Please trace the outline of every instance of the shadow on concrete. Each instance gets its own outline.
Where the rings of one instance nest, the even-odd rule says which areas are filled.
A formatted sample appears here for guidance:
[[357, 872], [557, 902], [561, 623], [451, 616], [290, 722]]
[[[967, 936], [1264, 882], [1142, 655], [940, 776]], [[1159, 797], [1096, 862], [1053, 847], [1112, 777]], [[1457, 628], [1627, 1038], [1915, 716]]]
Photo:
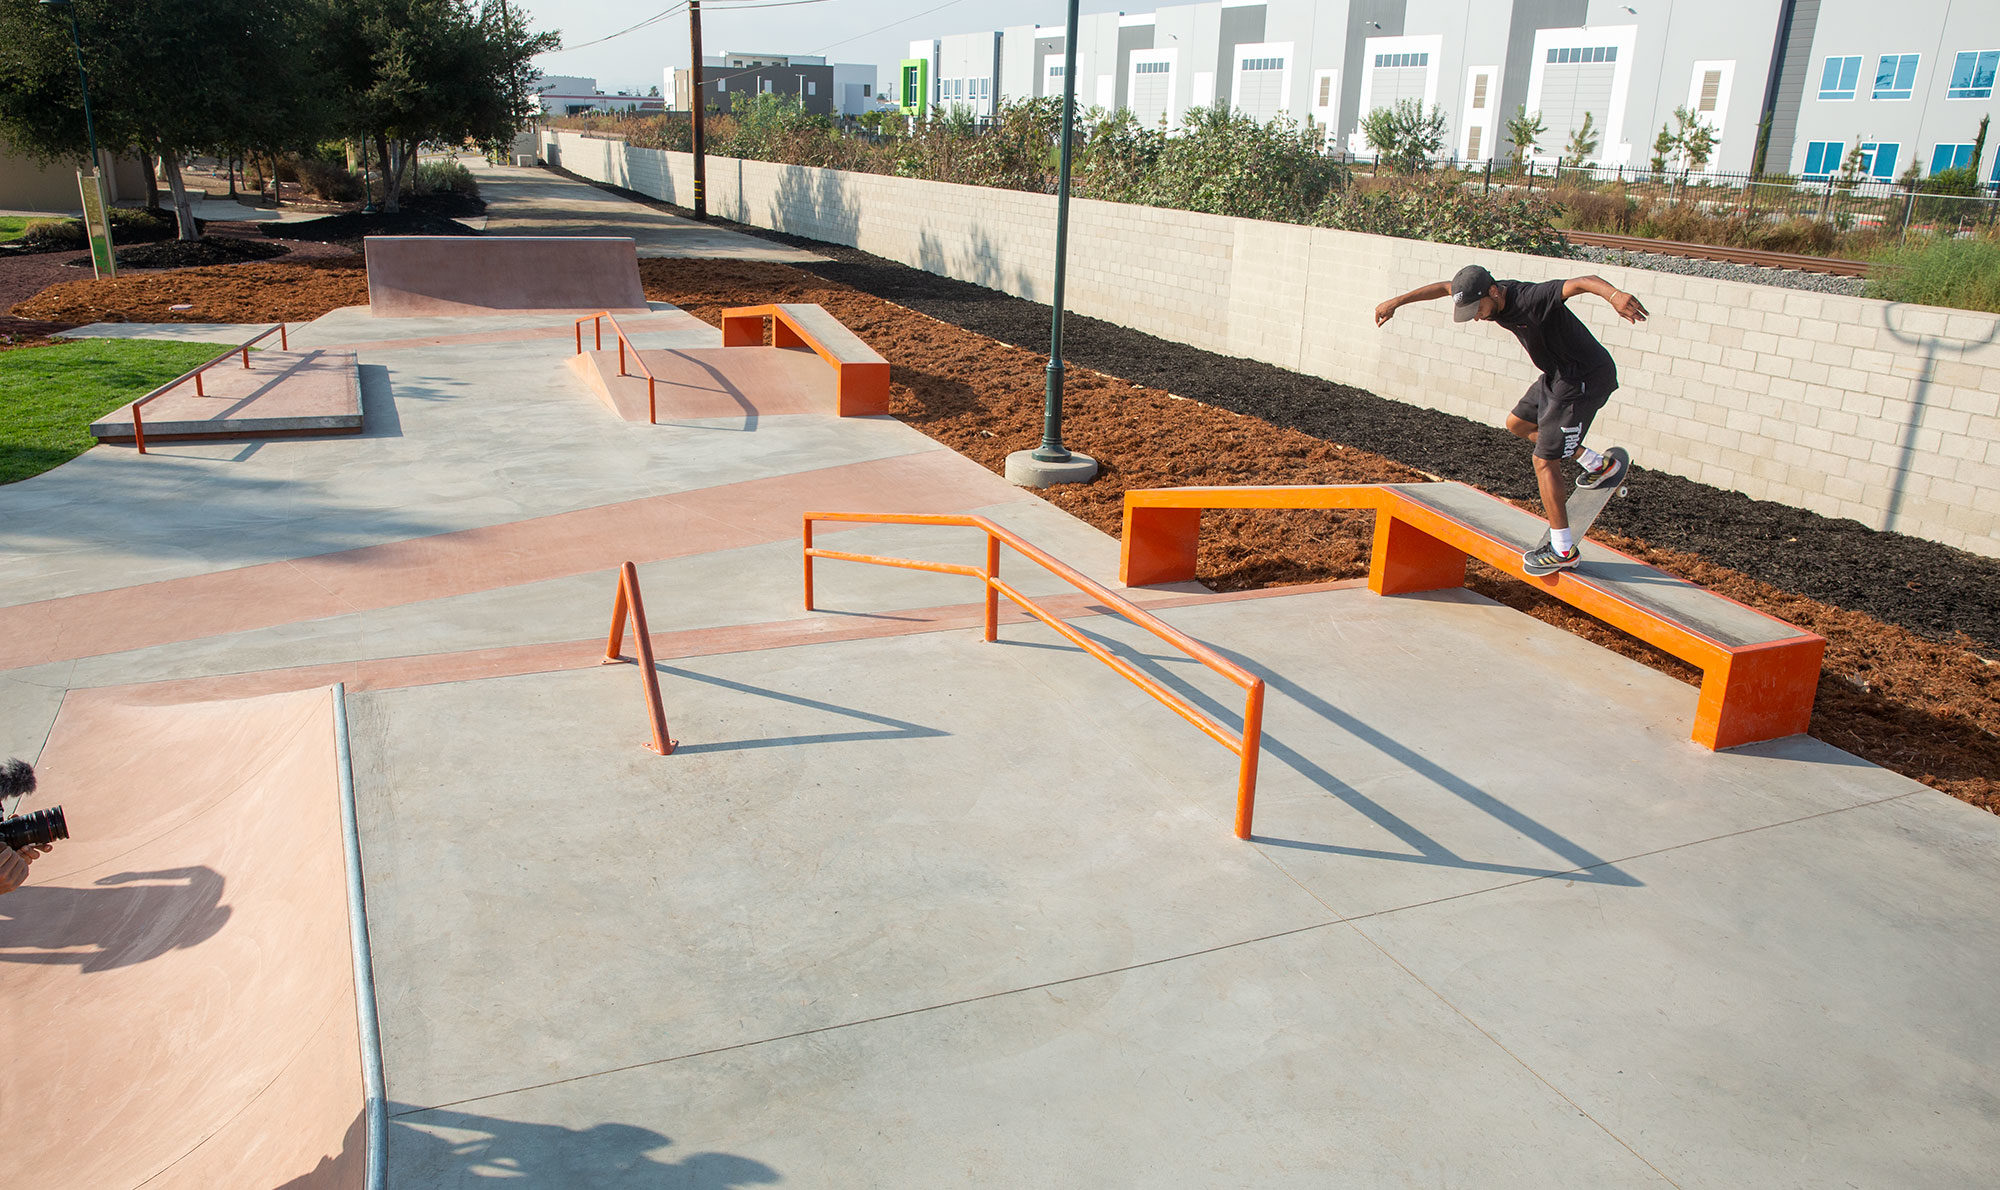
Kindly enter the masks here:
[[0, 962], [48, 965], [76, 964], [80, 973], [93, 973], [129, 966], [202, 943], [219, 932], [231, 916], [231, 909], [220, 902], [225, 882], [222, 874], [204, 866], [121, 873], [97, 879], [94, 889], [24, 886], [0, 899]]
[[514, 1121], [449, 1109], [420, 1109], [392, 1104], [389, 1149], [390, 1185], [415, 1186], [465, 1185], [490, 1179], [518, 1190], [577, 1190], [615, 1187], [623, 1190], [727, 1190], [780, 1183], [783, 1175], [762, 1161], [730, 1153], [696, 1152], [671, 1161], [657, 1154], [675, 1143], [666, 1135], [645, 1127], [606, 1121], [582, 1128]]
[[801, 745], [946, 737], [948, 732], [813, 699], [656, 663], [655, 670], [662, 676], [695, 682], [880, 725], [886, 730], [830, 733], [776, 737], [752, 740], [683, 744], [674, 749], [677, 754], [733, 751]]
[[[1217, 653], [1265, 679], [1268, 697], [1287, 697], [1325, 722], [1508, 827], [1562, 859], [1569, 867], [1521, 865], [1474, 859], [1462, 855], [1339, 778], [1266, 729], [1261, 743], [1264, 756], [1285, 765], [1403, 842], [1411, 850], [1402, 852], [1254, 835], [1250, 841], [1271, 846], [1372, 859], [1535, 878], [1562, 876], [1575, 881], [1636, 888], [1642, 883], [1570, 839], [1305, 688], [1274, 673], [1258, 660], [1208, 642]], [[1072, 622], [1072, 627], [1166, 685], [1233, 732], [1242, 730], [1242, 706], [1226, 703], [1187, 683], [1181, 675], [1206, 668], [1181, 654], [1152, 654]], [[1007, 644], [1082, 653], [1072, 645], [1002, 640]]]

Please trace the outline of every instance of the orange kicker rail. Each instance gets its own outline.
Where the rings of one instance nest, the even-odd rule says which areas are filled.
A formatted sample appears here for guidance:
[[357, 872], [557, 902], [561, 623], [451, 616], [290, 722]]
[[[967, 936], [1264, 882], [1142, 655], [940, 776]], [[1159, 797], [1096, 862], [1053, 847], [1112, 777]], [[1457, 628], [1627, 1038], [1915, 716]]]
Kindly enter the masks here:
[[[1791, 631], [1792, 636], [1748, 645], [1729, 645], [1629, 601], [1572, 571], [1534, 577], [1525, 573], [1518, 548], [1402, 495], [1390, 484], [1153, 489], [1125, 493], [1120, 580], [1130, 587], [1193, 579], [1202, 509], [1365, 509], [1377, 512], [1368, 585], [1377, 594], [1404, 594], [1463, 586], [1468, 557], [1474, 557], [1703, 670], [1691, 739], [1712, 751], [1803, 733], [1808, 729], [1826, 641], [1711, 591], [1711, 597], [1733, 603]], [[1642, 567], [1646, 564], [1613, 550], [1614, 556]]]
[[670, 755], [679, 742], [671, 738], [665, 717], [653, 650], [634, 562], [626, 561], [621, 566], [608, 639], [603, 664], [618, 664], [627, 660], [620, 654], [629, 610], [632, 623], [637, 661], [641, 671], [643, 689], [647, 699], [653, 740], [646, 747], [660, 755]]
[[581, 327], [584, 322], [593, 322], [596, 350], [602, 351], [602, 322], [609, 320], [613, 327], [619, 354], [619, 377], [628, 376], [626, 369], [627, 349], [629, 345], [631, 357], [648, 383], [649, 424], [657, 424], [656, 401], [656, 379], [644, 361], [637, 347], [633, 345], [613, 314], [606, 310], [575, 319], [576, 354], [582, 354]]
[[240, 352], [244, 370], [250, 368], [249, 347], [274, 333], [280, 336], [282, 350], [288, 350], [287, 325], [281, 322], [237, 345], [230, 347], [215, 357], [150, 392], [133, 403], [131, 407], [137, 453], [148, 454], [145, 442], [141, 409], [145, 404], [163, 395], [191, 378], [195, 381], [197, 396], [206, 396], [201, 378], [204, 371]]
[[860, 343], [872, 358], [848, 358], [833, 345], [820, 341], [809, 329], [801, 325], [781, 303], [725, 309], [721, 316], [724, 347], [765, 346], [765, 319], [770, 322], [770, 345], [776, 347], [805, 347], [811, 349], [836, 371], [837, 416], [886, 415], [889, 411], [890, 365], [871, 349]]
[[[1251, 838], [1265, 689], [1263, 680], [989, 519], [975, 515], [806, 512], [802, 521], [805, 610], [814, 610], [814, 559], [820, 558], [979, 578], [985, 585], [984, 641], [997, 640], [999, 596], [1003, 595], [1076, 646], [1100, 660], [1240, 758], [1234, 833], [1239, 840]], [[998, 577], [1002, 543], [1246, 691], [1242, 733], [1234, 733], [1194, 707], [1190, 702], [1056, 617]], [[987, 534], [985, 567], [864, 555], [816, 548], [812, 541], [815, 521], [971, 527]]]

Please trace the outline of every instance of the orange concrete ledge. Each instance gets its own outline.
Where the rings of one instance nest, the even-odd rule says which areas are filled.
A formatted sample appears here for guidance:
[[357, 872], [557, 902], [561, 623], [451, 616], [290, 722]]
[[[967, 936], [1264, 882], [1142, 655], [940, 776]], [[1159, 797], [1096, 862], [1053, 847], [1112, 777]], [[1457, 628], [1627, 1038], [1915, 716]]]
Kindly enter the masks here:
[[837, 410], [839, 417], [888, 414], [890, 366], [886, 360], [817, 304], [772, 304], [724, 310], [722, 317], [724, 347], [765, 346], [765, 320], [770, 322], [770, 346], [781, 348], [808, 348], [835, 370]]
[[646, 313], [649, 308], [638, 273], [635, 241], [625, 237], [374, 236], [363, 240], [372, 315], [384, 317], [609, 311], [619, 313]]
[[1120, 580], [1138, 586], [1194, 579], [1202, 509], [1340, 509], [1370, 511], [1376, 516], [1369, 585], [1378, 594], [1402, 594], [1462, 586], [1468, 557], [1480, 560], [1703, 670], [1692, 739], [1713, 751], [1800, 733], [1808, 729], [1826, 640], [1722, 596], [1710, 593], [1611, 549], [1590, 543], [1584, 568], [1541, 576], [1527, 575], [1520, 560], [1545, 522], [1491, 496], [1461, 484], [1432, 484], [1158, 489], [1126, 493]]

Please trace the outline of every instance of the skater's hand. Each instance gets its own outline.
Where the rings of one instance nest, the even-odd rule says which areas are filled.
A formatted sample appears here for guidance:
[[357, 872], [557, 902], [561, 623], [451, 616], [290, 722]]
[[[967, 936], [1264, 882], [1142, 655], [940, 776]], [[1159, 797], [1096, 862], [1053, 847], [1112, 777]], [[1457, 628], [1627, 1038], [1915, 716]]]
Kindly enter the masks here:
[[1636, 324], [1647, 319], [1648, 313], [1636, 297], [1629, 292], [1617, 291], [1612, 296], [1610, 303], [1615, 312], [1627, 321]]
[[1375, 323], [1379, 328], [1391, 319], [1398, 306], [1397, 299], [1388, 299], [1378, 304], [1375, 310]]

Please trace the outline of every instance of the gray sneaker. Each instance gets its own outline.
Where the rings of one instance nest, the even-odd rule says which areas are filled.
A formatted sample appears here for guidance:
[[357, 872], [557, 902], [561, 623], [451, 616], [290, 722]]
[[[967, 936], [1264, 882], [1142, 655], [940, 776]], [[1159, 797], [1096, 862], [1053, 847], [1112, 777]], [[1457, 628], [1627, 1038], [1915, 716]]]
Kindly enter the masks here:
[[1603, 462], [1597, 470], [1585, 469], [1576, 481], [1576, 488], [1583, 489], [1616, 488], [1621, 485], [1629, 469], [1629, 454], [1623, 448], [1613, 446], [1603, 453]]
[[1540, 576], [1575, 568], [1581, 560], [1580, 549], [1574, 549], [1566, 554], [1558, 553], [1551, 543], [1544, 543], [1538, 547], [1523, 554], [1522, 559], [1524, 569], [1529, 575]]

